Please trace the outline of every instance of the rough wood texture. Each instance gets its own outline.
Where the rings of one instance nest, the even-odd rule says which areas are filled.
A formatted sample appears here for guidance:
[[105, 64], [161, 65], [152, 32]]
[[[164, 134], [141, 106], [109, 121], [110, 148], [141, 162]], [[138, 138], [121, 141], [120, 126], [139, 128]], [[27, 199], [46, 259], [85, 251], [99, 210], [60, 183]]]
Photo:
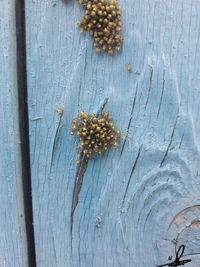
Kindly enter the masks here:
[[0, 4], [0, 58], [1, 62], [0, 67], [0, 120], [1, 125], [0, 138], [0, 267], [28, 266], [27, 253], [27, 245], [24, 216], [22, 181], [21, 155], [20, 150], [19, 124], [18, 107], [17, 69], [16, 58], [16, 40], [15, 17], [15, 0], [10, 0], [6, 1], [2, 0]]
[[[28, 73], [32, 178], [37, 265], [43, 267], [67, 266], [74, 267], [130, 267], [153, 266], [167, 262], [169, 255], [174, 256], [175, 248], [183, 242], [186, 246], [185, 254], [191, 255], [193, 261], [188, 266], [196, 267], [200, 260], [200, 193], [200, 117], [200, 64], [200, 23], [199, 16], [200, 0], [153, 0], [149, 1], [131, 0], [121, 1], [124, 22], [123, 33], [125, 41], [122, 54], [113, 57], [95, 54], [91, 40], [87, 34], [80, 34], [76, 24], [84, 12], [76, 1], [27, 1], [26, 8], [27, 22]], [[113, 149], [100, 158], [91, 160], [85, 173], [71, 227], [71, 211], [77, 167], [75, 163], [77, 141], [69, 136], [70, 123], [80, 110], [87, 112], [97, 112], [106, 97], [109, 98], [108, 107], [114, 118], [117, 127], [128, 135], [120, 150]], [[133, 70], [130, 74], [127, 70], [127, 63], [132, 63]], [[65, 109], [62, 117], [57, 109]]]

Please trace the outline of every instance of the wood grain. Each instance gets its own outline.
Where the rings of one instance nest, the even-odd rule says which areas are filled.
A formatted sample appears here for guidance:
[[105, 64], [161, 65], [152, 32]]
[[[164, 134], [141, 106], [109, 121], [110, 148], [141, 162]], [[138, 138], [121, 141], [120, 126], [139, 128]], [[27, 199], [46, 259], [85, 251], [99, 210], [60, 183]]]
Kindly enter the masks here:
[[[200, 211], [194, 207], [200, 206], [200, 121], [199, 116], [200, 106], [199, 102], [200, 96], [200, 23], [199, 16], [200, 0], [154, 0], [150, 1], [130, 0], [121, 1], [124, 22], [123, 31], [124, 40], [123, 52], [118, 56], [97, 55], [92, 47], [92, 41], [87, 34], [80, 34], [76, 24], [83, 14], [83, 10], [76, 1], [43, 0], [45, 1], [26, 1], [27, 29], [29, 106], [34, 223], [35, 229], [37, 266], [104, 267], [113, 266], [118, 267], [147, 267], [165, 263], [170, 255], [174, 256], [175, 248], [184, 241], [187, 253], [193, 260], [188, 266], [196, 266], [200, 261], [199, 225]], [[77, 140], [68, 136], [72, 119], [81, 111], [96, 113], [107, 96], [108, 108], [118, 128], [128, 135], [120, 149], [113, 149], [101, 157], [89, 161], [73, 217], [73, 228], [71, 228], [71, 211], [77, 168], [75, 163]], [[55, 110], [64, 109], [62, 118]], [[133, 72], [128, 72], [127, 67], [130, 62]], [[185, 210], [188, 211], [185, 219], [183, 215]]]
[[25, 224], [22, 179], [21, 151], [20, 144], [19, 122], [18, 105], [17, 67], [16, 42], [15, 2], [14, 0], [2, 1], [0, 4], [0, 57], [1, 61], [0, 68], [0, 121], [1, 125], [0, 138], [0, 219], [0, 267], [17, 267], [28, 266], [27, 243]]

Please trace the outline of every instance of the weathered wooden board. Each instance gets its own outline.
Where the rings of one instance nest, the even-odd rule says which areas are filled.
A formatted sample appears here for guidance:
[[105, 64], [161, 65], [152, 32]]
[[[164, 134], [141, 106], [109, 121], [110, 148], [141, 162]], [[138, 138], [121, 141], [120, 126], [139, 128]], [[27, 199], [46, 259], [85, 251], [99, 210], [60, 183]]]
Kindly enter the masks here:
[[0, 1], [0, 58], [1, 62], [0, 67], [0, 120], [1, 127], [0, 136], [0, 266], [4, 267], [23, 266], [28, 266], [26, 233], [25, 229], [24, 208], [23, 201], [22, 178], [20, 143], [19, 128], [18, 101], [17, 74], [16, 49], [15, 0], [10, 0], [6, 1]]
[[[81, 18], [83, 11], [76, 1], [43, 0], [45, 1], [26, 1], [28, 66], [29, 108], [33, 201], [37, 264], [39, 266], [101, 267], [116, 266], [130, 267], [153, 266], [167, 262], [169, 254], [174, 256], [175, 246], [186, 244], [185, 254], [191, 255], [193, 261], [188, 266], [197, 266], [200, 262], [200, 136], [200, 100], [200, 18], [200, 0], [153, 0], [149, 1], [131, 0], [121, 1], [124, 24], [123, 28], [124, 44], [122, 53], [114, 57], [95, 54], [91, 40], [87, 34], [80, 35], [75, 22]], [[117, 127], [127, 134], [127, 138], [120, 149], [110, 151], [100, 158], [91, 160], [86, 171], [74, 216], [73, 225], [71, 225], [71, 210], [77, 166], [75, 165], [77, 141], [69, 136], [70, 123], [80, 110], [87, 112], [97, 112], [106, 97], [109, 98], [108, 108], [114, 118]], [[133, 72], [129, 73], [126, 68], [128, 63], [132, 64]], [[64, 115], [59, 114], [58, 109], [64, 109]]]

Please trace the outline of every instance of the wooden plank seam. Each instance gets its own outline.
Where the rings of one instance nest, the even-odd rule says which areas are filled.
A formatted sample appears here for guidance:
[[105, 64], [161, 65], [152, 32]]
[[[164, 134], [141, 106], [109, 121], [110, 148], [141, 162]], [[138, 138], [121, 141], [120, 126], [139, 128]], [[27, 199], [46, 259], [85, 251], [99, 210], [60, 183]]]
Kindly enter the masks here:
[[23, 187], [24, 209], [26, 229], [28, 255], [28, 259], [29, 267], [33, 267], [36, 266], [35, 244], [34, 235], [33, 218], [32, 201], [31, 180], [30, 161], [29, 138], [28, 108], [27, 101], [27, 80], [26, 57], [26, 44], [25, 21], [25, 0], [19, 0], [15, 2], [16, 26], [16, 31], [17, 53], [17, 68], [18, 90], [19, 112], [19, 116], [20, 136], [21, 144], [22, 166], [22, 179]]

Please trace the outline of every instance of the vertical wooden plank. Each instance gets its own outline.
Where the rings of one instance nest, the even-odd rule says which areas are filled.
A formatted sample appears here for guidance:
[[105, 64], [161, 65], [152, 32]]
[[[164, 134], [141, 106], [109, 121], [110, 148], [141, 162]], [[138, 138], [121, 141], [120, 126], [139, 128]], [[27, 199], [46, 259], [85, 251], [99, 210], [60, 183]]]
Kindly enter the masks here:
[[0, 121], [1, 125], [0, 138], [0, 190], [0, 266], [6, 267], [21, 266], [28, 266], [27, 243], [25, 224], [25, 220], [23, 200], [22, 173], [20, 140], [19, 125], [18, 102], [17, 69], [16, 40], [15, 4], [14, 0], [0, 1], [0, 34], [1, 38], [0, 47], [0, 57], [1, 61], [0, 68]]
[[[26, 1], [27, 25], [28, 69], [31, 157], [34, 217], [37, 266], [73, 266], [77, 267], [128, 266], [155, 266], [166, 262], [169, 255], [173, 255], [176, 248], [183, 243], [187, 246], [185, 253], [193, 256], [191, 266], [197, 266], [200, 261], [199, 250], [200, 226], [199, 228], [200, 206], [199, 192], [200, 188], [200, 141], [199, 137], [200, 127], [199, 111], [200, 87], [200, 68], [198, 63], [200, 59], [199, 41], [200, 23], [199, 17], [200, 1], [186, 0], [181, 1], [157, 0], [148, 1], [132, 0], [121, 1], [124, 22], [123, 33], [125, 41], [122, 54], [112, 57], [95, 54], [91, 40], [86, 33], [81, 36], [75, 24], [84, 12], [76, 1]], [[97, 112], [106, 97], [110, 98], [108, 106], [118, 128], [128, 135], [120, 149], [110, 151], [100, 158], [91, 160], [87, 167], [74, 216], [73, 227], [71, 227], [71, 208], [77, 167], [75, 163], [77, 142], [69, 136], [70, 123], [80, 110], [87, 112]], [[132, 64], [133, 72], [129, 73], [126, 68], [128, 63]], [[64, 108], [64, 116], [56, 111]]]

